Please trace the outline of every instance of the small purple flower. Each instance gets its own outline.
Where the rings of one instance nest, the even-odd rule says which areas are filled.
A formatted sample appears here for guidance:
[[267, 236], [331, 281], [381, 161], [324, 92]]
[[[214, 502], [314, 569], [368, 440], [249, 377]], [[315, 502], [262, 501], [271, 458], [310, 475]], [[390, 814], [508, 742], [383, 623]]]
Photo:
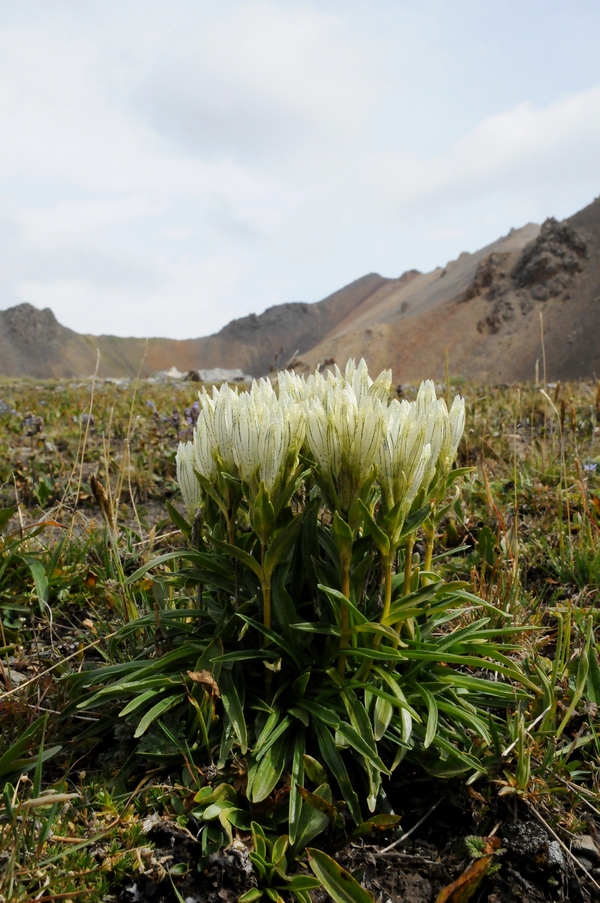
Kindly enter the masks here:
[[597, 468], [597, 463], [595, 462], [587, 462], [583, 464], [583, 469], [587, 472], [595, 472]]

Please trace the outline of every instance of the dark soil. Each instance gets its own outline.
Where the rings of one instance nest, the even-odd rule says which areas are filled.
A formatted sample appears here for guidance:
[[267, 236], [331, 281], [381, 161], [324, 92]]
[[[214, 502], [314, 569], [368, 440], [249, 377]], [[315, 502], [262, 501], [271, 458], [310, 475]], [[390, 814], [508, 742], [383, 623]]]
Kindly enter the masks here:
[[[441, 891], [458, 879], [472, 861], [464, 838], [474, 835], [484, 837], [493, 833], [501, 842], [500, 852], [494, 857], [496, 872], [485, 876], [471, 897], [446, 896], [448, 903], [462, 903], [468, 899], [482, 903], [510, 903], [515, 900], [530, 903], [576, 903], [599, 899], [597, 888], [539, 822], [528, 805], [514, 798], [498, 798], [489, 804], [477, 793], [456, 782], [439, 783], [414, 774], [406, 774], [394, 789], [398, 798], [396, 810], [401, 816], [405, 833], [423, 819], [422, 823], [406, 841], [388, 849], [395, 840], [393, 833], [355, 843], [332, 855], [372, 894], [377, 903], [434, 903]], [[155, 845], [154, 859], [167, 861], [170, 869], [176, 863], [186, 864], [188, 873], [175, 881], [184, 903], [235, 903], [240, 895], [256, 884], [244, 844], [247, 837], [213, 858], [208, 868], [200, 873], [195, 866], [198, 848], [192, 837], [167, 819], [156, 819], [147, 836]], [[170, 878], [150, 873], [127, 884], [116, 898], [120, 903], [178, 903]], [[588, 849], [577, 854], [582, 864], [600, 884], [600, 852], [588, 834]], [[314, 903], [325, 903], [331, 899], [324, 890], [312, 894]]]

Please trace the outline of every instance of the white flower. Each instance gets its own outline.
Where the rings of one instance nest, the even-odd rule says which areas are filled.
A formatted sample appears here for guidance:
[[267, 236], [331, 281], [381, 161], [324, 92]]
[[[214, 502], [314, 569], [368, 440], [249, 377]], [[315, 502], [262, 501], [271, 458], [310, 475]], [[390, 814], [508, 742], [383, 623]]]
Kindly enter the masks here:
[[[307, 403], [307, 442], [318, 469], [324, 478], [332, 481], [336, 489], [342, 510], [347, 512], [371, 472], [383, 437], [384, 419], [384, 409], [380, 399], [368, 393], [370, 387], [366, 382], [364, 369], [359, 373], [347, 367], [346, 372], [352, 382], [338, 371], [328, 382], [327, 390], [322, 398], [315, 397]], [[354, 381], [358, 389], [358, 396], [353, 386]]]
[[176, 456], [176, 465], [177, 479], [189, 519], [193, 519], [196, 510], [200, 504], [200, 487], [194, 471], [195, 457], [194, 445], [191, 441], [179, 444]]
[[215, 482], [217, 478], [217, 468], [214, 453], [217, 448], [214, 433], [214, 412], [207, 408], [203, 408], [200, 412], [194, 433], [195, 466], [199, 473], [208, 480]]
[[388, 407], [385, 439], [378, 455], [378, 477], [384, 501], [388, 510], [403, 499], [413, 501], [421, 487], [428, 490], [439, 474], [448, 472], [454, 459], [464, 424], [464, 400], [456, 397], [449, 415], [444, 399], [436, 398], [435, 385], [430, 379], [421, 383], [415, 403], [392, 401]]
[[[383, 441], [379, 450], [377, 461], [378, 467], [378, 479], [386, 507], [390, 510], [406, 496], [408, 486], [414, 486], [414, 478], [421, 462], [425, 445], [427, 423], [423, 418], [418, 418], [416, 406], [405, 401], [399, 402], [395, 400], [390, 404], [387, 414], [386, 428]], [[431, 445], [425, 462], [428, 466], [431, 457]]]
[[454, 399], [449, 414], [451, 430], [451, 437], [450, 458], [451, 462], [455, 459], [459, 443], [463, 433], [465, 424], [465, 399], [457, 395]]
[[239, 397], [232, 440], [233, 456], [241, 477], [248, 486], [252, 495], [257, 493], [260, 483], [264, 481], [268, 491], [272, 494], [281, 482], [285, 480], [296, 463], [298, 452], [304, 439], [304, 412], [301, 406], [284, 398], [278, 398], [269, 380], [263, 380], [253, 384], [249, 393], [243, 393]]

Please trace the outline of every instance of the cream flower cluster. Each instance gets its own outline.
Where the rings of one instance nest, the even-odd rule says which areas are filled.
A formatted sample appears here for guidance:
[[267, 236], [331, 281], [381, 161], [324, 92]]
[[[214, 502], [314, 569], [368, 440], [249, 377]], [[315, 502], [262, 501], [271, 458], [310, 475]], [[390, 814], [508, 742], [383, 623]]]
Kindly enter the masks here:
[[449, 413], [443, 399], [437, 399], [433, 382], [424, 381], [414, 402], [389, 400], [392, 378], [391, 371], [385, 371], [372, 381], [364, 359], [358, 365], [351, 359], [343, 372], [337, 367], [325, 374], [315, 373], [306, 378], [291, 372], [279, 373], [277, 393], [269, 380], [254, 381], [249, 391], [238, 393], [225, 384], [208, 394], [204, 389], [200, 396], [201, 410], [192, 442], [180, 443], [177, 455], [177, 478], [190, 517], [200, 504], [201, 492], [194, 470], [211, 483], [217, 482], [220, 471], [241, 478], [254, 498], [262, 482], [271, 496], [284, 486], [296, 466], [301, 449], [314, 461], [317, 472], [336, 491], [342, 511], [347, 512], [358, 491], [376, 472], [383, 503], [390, 510], [400, 502], [406, 511], [423, 486], [427, 492], [452, 465], [464, 426], [464, 400], [457, 396]]

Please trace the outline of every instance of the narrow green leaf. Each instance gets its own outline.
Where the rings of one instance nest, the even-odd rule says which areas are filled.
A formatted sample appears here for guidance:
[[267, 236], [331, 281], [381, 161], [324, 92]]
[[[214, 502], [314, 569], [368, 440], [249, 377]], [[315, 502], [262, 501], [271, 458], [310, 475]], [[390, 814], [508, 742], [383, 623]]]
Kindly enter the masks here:
[[321, 887], [321, 883], [320, 880], [311, 877], [307, 875], [295, 875], [285, 886], [285, 890], [289, 892], [315, 890]]
[[424, 741], [424, 748], [428, 748], [433, 741], [436, 735], [438, 723], [438, 708], [434, 697], [430, 690], [423, 686], [418, 686], [418, 691], [426, 703], [428, 711], [425, 740]]
[[213, 538], [211, 540], [214, 547], [218, 550], [224, 552], [230, 556], [236, 558], [252, 570], [259, 580], [263, 581], [263, 570], [259, 562], [251, 555], [238, 546]]
[[301, 728], [297, 733], [294, 747], [291, 774], [288, 818], [290, 843], [293, 845], [296, 839], [302, 807], [302, 798], [299, 790], [304, 784], [304, 774], [305, 766], [304, 762], [306, 742], [305, 730]]
[[366, 532], [370, 535], [373, 540], [375, 545], [382, 556], [387, 557], [390, 553], [390, 542], [389, 538], [377, 524], [373, 518], [370, 511], [361, 499], [358, 503], [364, 520]]
[[14, 514], [16, 510], [16, 506], [11, 506], [6, 508], [0, 509], [0, 532], [2, 531], [8, 522]]
[[219, 682], [219, 686], [222, 698], [224, 708], [236, 734], [243, 755], [246, 754], [248, 745], [247, 740], [247, 729], [243, 709], [233, 677], [232, 671], [225, 668], [221, 671]]
[[351, 815], [356, 824], [360, 824], [363, 820], [358, 797], [350, 778], [341, 755], [335, 744], [334, 739], [329, 729], [320, 721], [315, 721], [314, 726], [318, 740], [321, 753], [326, 764], [338, 783]]
[[138, 696], [137, 696], [124, 707], [119, 714], [119, 717], [125, 717], [144, 705], [149, 700], [153, 698], [163, 690], [150, 689]]
[[134, 738], [138, 738], [144, 734], [148, 728], [160, 715], [174, 707], [183, 701], [185, 697], [183, 693], [176, 696], [170, 696], [161, 700], [157, 703], [143, 716], [138, 725], [134, 734]]
[[278, 564], [284, 560], [293, 546], [302, 524], [302, 516], [297, 516], [280, 531], [276, 535], [267, 552], [266, 551], [264, 566], [265, 575], [269, 576]]
[[47, 715], [44, 715], [32, 723], [23, 733], [7, 750], [0, 758], [0, 777], [9, 774], [15, 770], [15, 762], [19, 759], [26, 748], [37, 732], [45, 727], [47, 720]]
[[32, 787], [32, 794], [33, 798], [37, 798], [40, 796], [42, 776], [42, 771], [44, 748], [45, 735], [48, 715], [45, 715], [43, 719], [42, 730], [42, 734], [40, 740]]
[[374, 903], [374, 897], [368, 892], [344, 869], [334, 860], [322, 851], [312, 848], [308, 848], [309, 865], [326, 890], [336, 903]]
[[[292, 848], [292, 856], [296, 856], [316, 837], [328, 828], [329, 824], [329, 819], [326, 814], [304, 801], [302, 804], [302, 809], [295, 843]], [[330, 804], [332, 803], [332, 796], [330, 787], [326, 782], [316, 787], [315, 794]]]
[[325, 770], [319, 761], [309, 755], [304, 755], [304, 769], [308, 778], [316, 785], [320, 785], [326, 783], [327, 777]]
[[350, 747], [357, 752], [364, 758], [373, 764], [377, 770], [389, 775], [389, 771], [380, 758], [373, 750], [367, 741], [350, 725], [342, 721], [337, 726], [337, 731], [347, 742]]
[[288, 749], [289, 740], [285, 732], [268, 750], [257, 765], [255, 773], [253, 777], [251, 793], [251, 802], [256, 803], [261, 802], [272, 792], [281, 776], [285, 765]]
[[38, 559], [27, 557], [24, 559], [28, 566], [33, 577], [37, 596], [42, 604], [42, 608], [48, 604], [49, 594], [49, 582], [43, 565]]
[[191, 525], [186, 520], [168, 500], [166, 502], [166, 507], [171, 520], [176, 527], [187, 537], [189, 537], [191, 533]]
[[238, 899], [238, 903], [254, 903], [262, 898], [263, 892], [260, 888], [253, 888], [241, 895]]
[[393, 712], [393, 707], [389, 700], [378, 696], [375, 701], [375, 706], [373, 724], [373, 729], [375, 740], [378, 741], [382, 739], [389, 725]]
[[304, 802], [326, 815], [330, 823], [334, 822], [336, 818], [338, 810], [333, 804], [316, 793], [311, 792], [304, 788], [299, 788], [300, 796]]
[[372, 817], [356, 827], [348, 837], [344, 839], [344, 846], [363, 836], [380, 831], [387, 831], [397, 827], [401, 820], [400, 816], [393, 814], [380, 814]]
[[593, 619], [588, 619], [586, 642], [586, 651], [588, 659], [587, 690], [590, 701], [597, 705], [600, 705], [600, 668], [597, 647], [594, 640]]

